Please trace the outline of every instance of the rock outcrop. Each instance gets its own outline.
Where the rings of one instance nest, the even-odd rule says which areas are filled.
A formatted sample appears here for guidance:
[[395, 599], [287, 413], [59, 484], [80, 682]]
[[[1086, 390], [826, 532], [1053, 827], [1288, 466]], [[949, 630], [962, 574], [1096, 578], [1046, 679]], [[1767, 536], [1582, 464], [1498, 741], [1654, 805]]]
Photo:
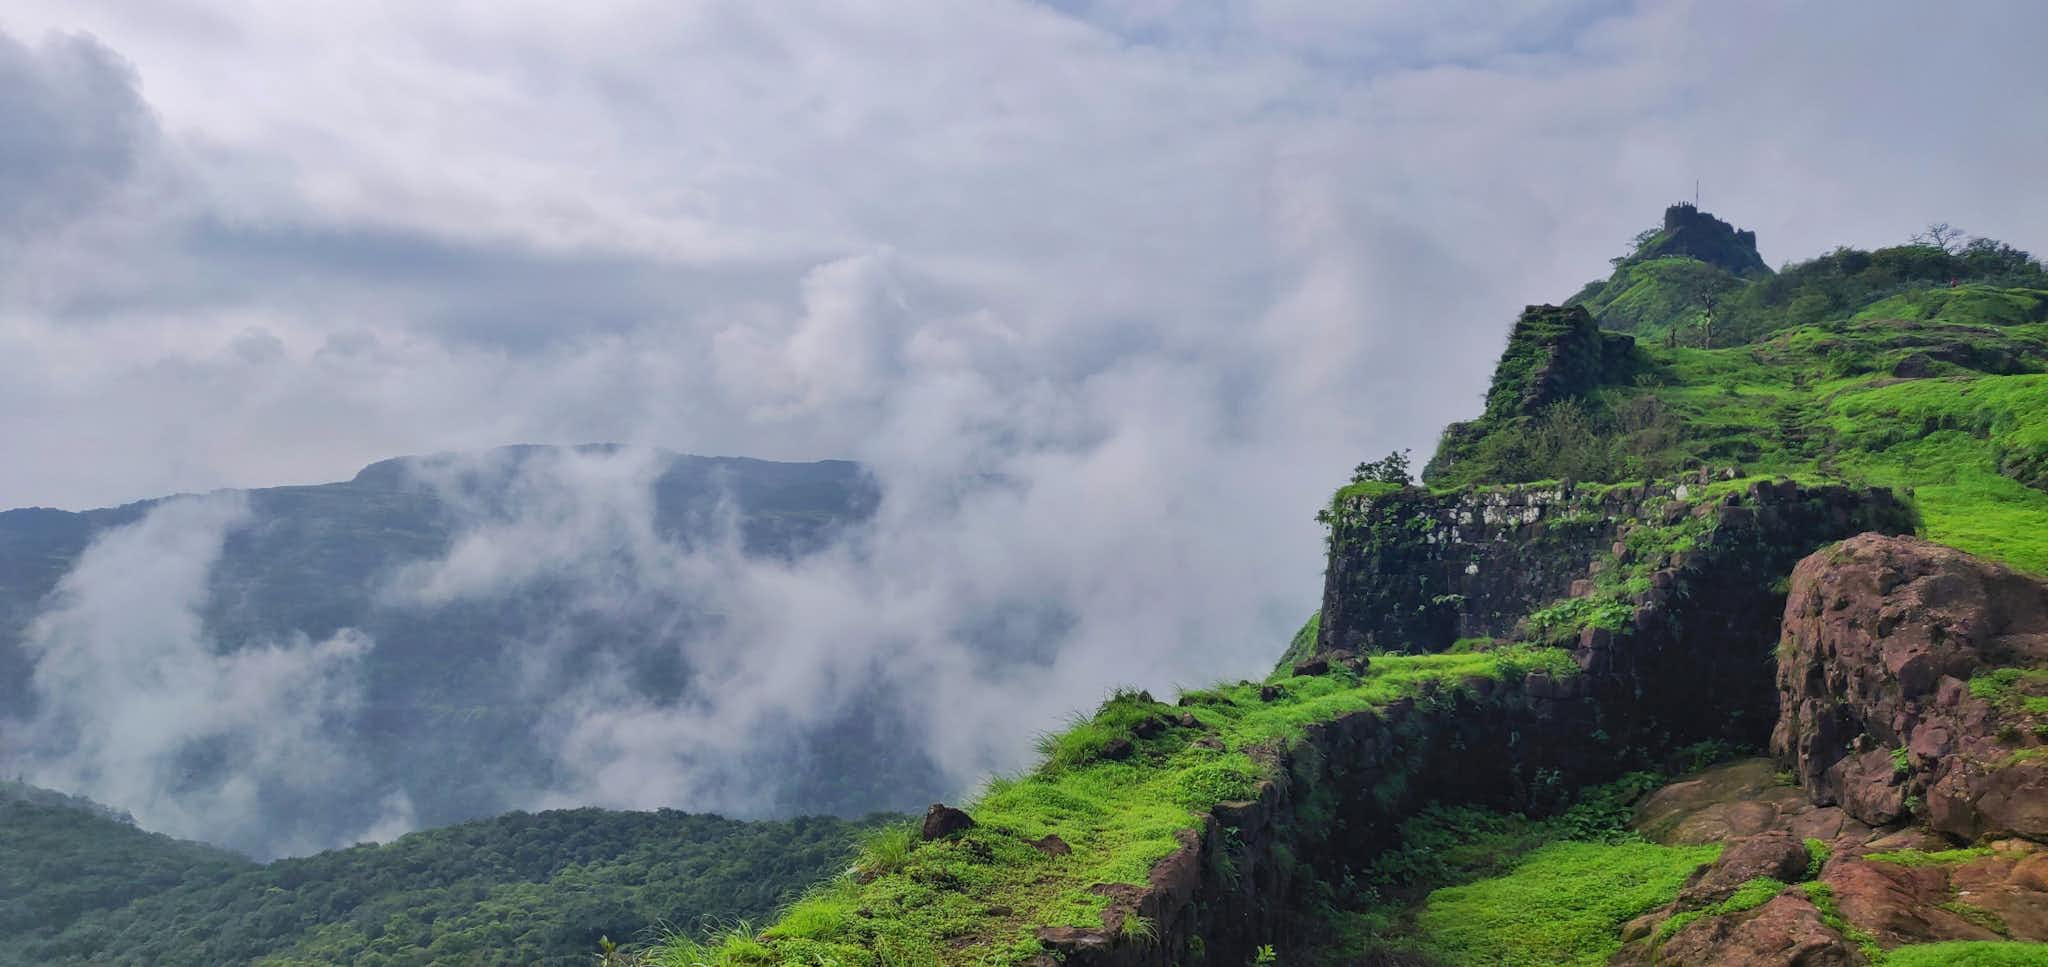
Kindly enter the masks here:
[[1780, 894], [1760, 907], [1740, 915], [1706, 918], [1695, 922], [1678, 931], [1659, 947], [1649, 960], [1638, 955], [1616, 959], [1617, 964], [1654, 964], [1660, 967], [1852, 967], [1866, 963], [1853, 944], [1828, 927], [1817, 905], [1795, 888]]
[[[1869, 950], [1947, 941], [2048, 940], [2048, 849], [2024, 839], [1994, 840], [1982, 848], [1950, 851], [1942, 837], [1919, 827], [1872, 827], [1847, 816], [1840, 807], [1812, 805], [1802, 790], [1779, 781], [1769, 760], [1753, 759], [1719, 766], [1669, 784], [1639, 802], [1633, 827], [1650, 840], [1670, 844], [1725, 843], [1721, 856], [1687, 882], [1674, 902], [1644, 915], [1623, 928], [1624, 949], [1611, 961], [1617, 967], [1808, 967], [1867, 963]], [[1762, 902], [1729, 903], [1739, 892], [1767, 878], [1784, 886]]]
[[[1576, 647], [1582, 668], [1622, 689], [1602, 695], [1614, 720], [1602, 725], [1611, 734], [1659, 728], [1671, 749], [1711, 737], [1760, 747], [1768, 738], [1777, 711], [1768, 663], [1784, 601], [1783, 578], [1801, 558], [1820, 546], [1865, 531], [1911, 531], [1912, 513], [1887, 490], [1758, 481], [1730, 486], [1731, 470], [1654, 483], [1608, 486], [1558, 484], [1446, 493], [1410, 488], [1359, 495], [1334, 507], [1318, 647], [1327, 651], [1441, 651], [1460, 638], [1539, 638]], [[1576, 614], [1606, 617], [1544, 628], [1522, 627], [1531, 614], [1568, 599], [1580, 599]]]
[[1689, 204], [1681, 203], [1666, 207], [1660, 231], [1628, 260], [1643, 261], [1679, 256], [1691, 258], [1717, 266], [1739, 276], [1770, 275], [1771, 270], [1757, 251], [1755, 232], [1738, 228]]
[[1834, 803], [1862, 822], [1880, 826], [1915, 818], [1963, 842], [2001, 833], [2048, 841], [2048, 671], [2048, 585], [1950, 548], [1913, 538], [1864, 535], [1808, 557], [1795, 569], [1784, 619], [1777, 678], [1780, 712], [1771, 747], [1818, 803]]
[[1530, 305], [1518, 317], [1487, 394], [1484, 414], [1477, 420], [1452, 424], [1446, 428], [1439, 449], [1422, 472], [1425, 480], [1436, 478], [1470, 455], [1471, 449], [1489, 431], [1536, 417], [1552, 404], [1585, 397], [1604, 385], [1625, 383], [1641, 371], [1644, 362], [1632, 336], [1604, 331], [1583, 306]]
[[1659, 481], [1615, 486], [1556, 484], [1501, 487], [1446, 493], [1410, 488], [1350, 497], [1332, 509], [1330, 542], [1318, 650], [1441, 651], [1460, 637], [1511, 637], [1519, 620], [1538, 608], [1574, 594], [1574, 584], [1609, 568], [1636, 562], [1615, 559], [1643, 553], [1622, 543], [1639, 528], [1699, 518], [1708, 539], [1659, 550], [1674, 581], [1689, 566], [1689, 579], [1735, 574], [1772, 596], [1762, 620], [1764, 642], [1774, 641], [1782, 593], [1771, 588], [1802, 557], [1824, 544], [1867, 531], [1911, 531], [1911, 513], [1888, 490], [1755, 482], [1735, 492], [1706, 497], [1709, 486], [1737, 471], [1726, 469]]

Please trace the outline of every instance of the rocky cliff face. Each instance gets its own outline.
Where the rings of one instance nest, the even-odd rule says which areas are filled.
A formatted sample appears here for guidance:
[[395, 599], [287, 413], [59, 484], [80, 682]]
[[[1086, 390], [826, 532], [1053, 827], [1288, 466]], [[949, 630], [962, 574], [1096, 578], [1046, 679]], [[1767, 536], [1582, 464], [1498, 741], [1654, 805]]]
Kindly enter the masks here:
[[1770, 270], [1757, 251], [1755, 232], [1739, 229], [1687, 203], [1668, 206], [1664, 214], [1661, 230], [1633, 256], [1633, 260], [1647, 260], [1677, 256], [1689, 257], [1724, 269], [1736, 275], [1769, 275]]
[[1984, 847], [1950, 851], [1940, 836], [1920, 828], [1874, 827], [1854, 819], [1840, 806], [1813, 804], [1802, 788], [1782, 784], [1769, 760], [1753, 759], [1718, 767], [1664, 787], [1638, 806], [1636, 827], [1652, 841], [1669, 844], [1724, 844], [1718, 860], [1696, 872], [1672, 903], [1649, 912], [1623, 928], [1624, 947], [1610, 963], [1616, 967], [1775, 967], [1866, 964], [1899, 946], [1956, 941], [2048, 941], [2048, 848], [2022, 839], [1991, 840]]
[[1352, 498], [1334, 513], [1318, 646], [1327, 651], [1441, 651], [1461, 638], [1540, 640], [1573, 647], [1581, 667], [1599, 677], [1611, 735], [1631, 734], [1659, 745], [1718, 739], [1754, 746], [1765, 743], [1777, 713], [1768, 663], [1786, 598], [1783, 579], [1799, 559], [1820, 546], [1866, 531], [1911, 532], [1912, 513], [1887, 490], [1721, 480], [1704, 472], [1684, 481], [1608, 487], [1560, 485], [1435, 494], [1416, 488]]
[[1837, 802], [1858, 819], [1876, 826], [1914, 818], [1962, 841], [2000, 833], [2048, 840], [2048, 595], [2048, 585], [1946, 547], [1911, 538], [1864, 535], [1805, 559], [1795, 570], [1784, 622], [1777, 679], [1780, 712], [1771, 747], [1819, 802]]
[[[1258, 750], [1256, 756], [1275, 778], [1260, 783], [1254, 799], [1221, 804], [1181, 838], [1182, 848], [1155, 865], [1144, 887], [1105, 887], [1110, 903], [1100, 928], [1047, 928], [1037, 933], [1048, 952], [1031, 962], [1037, 967], [1156, 967], [1192, 963], [1251, 963], [1261, 945], [1285, 938], [1319, 878], [1333, 879], [1391, 844], [1401, 821], [1432, 801], [1472, 802], [1516, 809], [1537, 807], [1530, 780], [1541, 773], [1578, 783], [1612, 769], [1609, 751], [1575, 740], [1598, 726], [1585, 677], [1554, 678], [1536, 672], [1514, 682], [1480, 680], [1312, 725], [1298, 743]], [[1123, 926], [1132, 917], [1154, 926], [1149, 936], [1127, 932]]]
[[1642, 369], [1642, 360], [1634, 339], [1624, 334], [1604, 332], [1586, 309], [1576, 306], [1528, 305], [1515, 323], [1487, 395], [1485, 412], [1480, 419], [1447, 426], [1439, 448], [1424, 471], [1423, 477], [1433, 481], [1469, 455], [1472, 447], [1489, 432], [1505, 424], [1534, 417], [1553, 404], [1586, 396], [1602, 385], [1626, 382]]

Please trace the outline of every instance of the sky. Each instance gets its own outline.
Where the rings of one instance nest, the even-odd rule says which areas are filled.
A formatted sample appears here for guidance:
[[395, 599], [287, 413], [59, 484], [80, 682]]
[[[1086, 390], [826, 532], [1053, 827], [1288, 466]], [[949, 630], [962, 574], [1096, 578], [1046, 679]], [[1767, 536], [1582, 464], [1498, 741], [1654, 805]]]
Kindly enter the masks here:
[[[12, 0], [0, 9], [0, 453], [0, 506], [96, 507], [171, 493], [334, 480], [387, 456], [527, 443], [623, 442], [691, 453], [863, 461], [885, 491], [871, 544], [804, 569], [719, 574], [766, 615], [787, 655], [817, 656], [846, 639], [897, 688], [931, 684], [934, 744], [957, 777], [1018, 765], [1030, 733], [1124, 680], [1157, 685], [1260, 673], [1318, 599], [1322, 548], [1312, 514], [1355, 462], [1405, 447], [1424, 460], [1444, 423], [1474, 415], [1508, 326], [1524, 304], [1563, 300], [1698, 183], [1703, 207], [1756, 233], [1769, 263], [1900, 241], [1937, 219], [2038, 252], [2047, 247], [2048, 72], [2037, 55], [2048, 7], [2034, 2], [1446, 2], [1173, 0], [483, 3]], [[977, 670], [939, 628], [1024, 595], [1069, 616], [1026, 681]], [[687, 720], [572, 721], [565, 731], [598, 744], [705, 727], [710, 714], [792, 715], [837, 691], [829, 673], [757, 696], [788, 665], [730, 668], [734, 703]], [[616, 770], [558, 798], [643, 806], [687, 799], [688, 777], [635, 786], [653, 765], [622, 753]], [[236, 515], [209, 504], [112, 549], [191, 545], [185, 564], [204, 568]], [[348, 667], [361, 642], [298, 642], [305, 662]], [[183, 565], [157, 577], [173, 613], [194, 580]], [[194, 697], [246, 670], [216, 655]], [[45, 634], [92, 625], [49, 614]]]

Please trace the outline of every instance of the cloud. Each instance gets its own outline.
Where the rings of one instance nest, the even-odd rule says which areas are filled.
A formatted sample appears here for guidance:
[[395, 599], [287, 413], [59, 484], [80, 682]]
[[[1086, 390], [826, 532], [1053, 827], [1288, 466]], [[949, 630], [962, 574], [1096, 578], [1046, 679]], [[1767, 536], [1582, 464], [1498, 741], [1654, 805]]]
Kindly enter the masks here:
[[264, 855], [333, 845], [278, 821], [279, 800], [328, 793], [357, 769], [334, 738], [335, 728], [359, 701], [359, 671], [371, 642], [349, 629], [320, 642], [298, 638], [224, 645], [209, 638], [201, 618], [209, 576], [228, 534], [248, 519], [247, 506], [235, 497], [167, 500], [136, 521], [98, 536], [59, 585], [26, 636], [36, 699], [33, 719], [8, 724], [7, 768], [32, 782], [119, 804], [148, 829], [220, 842]]
[[600, 680], [550, 706], [576, 776], [552, 793], [562, 801], [760, 807], [746, 781], [774, 743], [871, 701], [902, 705], [909, 735], [956, 782], [1025, 761], [1029, 736], [1122, 680], [1158, 687], [1258, 672], [1316, 601], [1320, 545], [1311, 514], [1350, 465], [1400, 445], [1426, 452], [1443, 423], [1471, 415], [1515, 311], [1572, 292], [1699, 178], [1707, 208], [1757, 231], [1772, 261], [1892, 241], [1937, 218], [2039, 250], [2048, 207], [2029, 165], [2048, 149], [2033, 43], [2048, 9], [2016, 0], [1963, 15], [1902, 0], [1839, 10], [1761, 2], [1475, 4], [1083, 2], [356, 4], [319, 10], [198, 0], [164, 5], [23, 0], [5, 29], [50, 40], [0, 49], [0, 68], [35, 74], [10, 100], [74, 122], [82, 188], [39, 166], [69, 227], [23, 240], [0, 277], [0, 451], [35, 455], [0, 472], [0, 504], [83, 506], [212, 487], [339, 478], [391, 454], [603, 439], [691, 452], [863, 460], [886, 493], [877, 521], [860, 537], [798, 562], [752, 562], [721, 542], [672, 548], [646, 529], [645, 467], [622, 455], [545, 469], [509, 512], [481, 514], [450, 555], [406, 586], [441, 601], [547, 580], [657, 611], [718, 601], [729, 622], [691, 646], [704, 692], [667, 704]]
[[122, 184], [137, 167], [156, 130], [137, 91], [132, 69], [111, 51], [87, 36], [52, 36], [32, 47], [0, 34], [0, 238], [15, 240], [31, 232], [47, 232], [85, 213]]

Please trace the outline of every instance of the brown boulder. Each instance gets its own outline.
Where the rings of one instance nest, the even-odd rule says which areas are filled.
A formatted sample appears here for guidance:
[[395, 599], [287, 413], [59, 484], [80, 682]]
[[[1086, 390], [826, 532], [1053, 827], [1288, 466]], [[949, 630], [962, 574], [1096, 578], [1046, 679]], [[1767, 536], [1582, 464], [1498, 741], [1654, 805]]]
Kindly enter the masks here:
[[1773, 829], [1735, 842], [1726, 847], [1719, 859], [1693, 882], [1681, 891], [1677, 899], [1677, 910], [1691, 910], [1713, 905], [1732, 896], [1743, 884], [1762, 876], [1789, 884], [1803, 879], [1810, 859], [1804, 844], [1784, 829]]
[[1998, 940], [2000, 936], [1950, 908], [1949, 870], [1940, 865], [1911, 866], [1882, 862], [1853, 860], [1831, 865], [1821, 880], [1832, 889], [1837, 906], [1846, 920], [1872, 935], [1885, 949], [1906, 944], [1958, 940]]
[[966, 812], [935, 802], [929, 808], [921, 829], [921, 838], [927, 842], [947, 837], [966, 830], [974, 828], [977, 824]]
[[1994, 855], [1975, 858], [1955, 866], [1949, 876], [1950, 908], [1971, 913], [1980, 922], [1993, 925], [2015, 940], [2048, 942], [2048, 854], [2033, 852], [2030, 844], [2010, 840], [1996, 847]]
[[1645, 797], [1635, 809], [1633, 826], [1651, 840], [1668, 845], [1694, 845], [1720, 842], [1760, 833], [1779, 826], [1782, 818], [1806, 801], [1801, 791], [1778, 783], [1773, 762], [1763, 759], [1748, 759], [1711, 768], [1667, 785]]
[[2011, 708], [1996, 709], [1966, 686], [1974, 675], [1994, 668], [2048, 665], [2048, 584], [1944, 546], [1912, 538], [1864, 534], [1808, 557], [1795, 568], [1785, 612], [1777, 676], [1780, 711], [1771, 746], [1819, 804], [1837, 804], [1864, 824], [1885, 825], [1914, 816], [1959, 839], [2004, 833], [2048, 839], [2048, 762], [2012, 758], [2014, 750], [2041, 742]]
[[1039, 839], [1029, 841], [1032, 846], [1048, 856], [1058, 857], [1071, 854], [1072, 850], [1069, 844], [1056, 834], [1049, 834]]
[[1676, 932], [1656, 952], [1654, 964], [1672, 967], [1853, 967], [1864, 962], [1856, 948], [1824, 923], [1819, 912], [1803, 894], [1795, 889], [1781, 894], [1755, 910], [1729, 916], [1701, 918]]
[[2016, 864], [2008, 877], [2008, 881], [2016, 886], [2048, 894], [2048, 854], [2036, 854], [2027, 857]]

